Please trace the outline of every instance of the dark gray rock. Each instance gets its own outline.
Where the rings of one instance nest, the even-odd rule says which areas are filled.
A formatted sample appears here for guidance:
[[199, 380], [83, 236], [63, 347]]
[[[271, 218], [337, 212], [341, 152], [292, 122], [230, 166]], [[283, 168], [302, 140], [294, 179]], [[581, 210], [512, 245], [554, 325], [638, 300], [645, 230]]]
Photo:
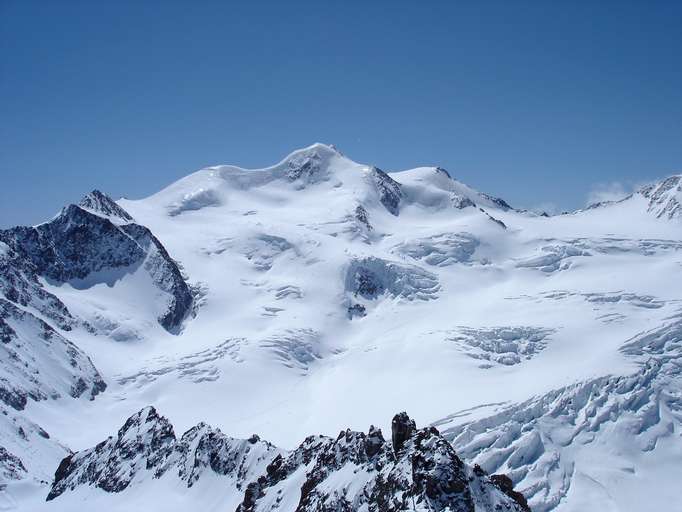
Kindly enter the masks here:
[[400, 203], [403, 195], [400, 184], [379, 168], [373, 167], [370, 172], [371, 178], [376, 188], [379, 199], [383, 205], [393, 216], [399, 216]]
[[356, 317], [361, 318], [366, 316], [367, 314], [365, 306], [358, 304], [353, 304], [348, 307], [348, 315], [349, 319], [356, 318]]
[[481, 193], [482, 196], [486, 199], [490, 201], [497, 207], [505, 211], [512, 209], [513, 209], [507, 202], [500, 198], [488, 195], [489, 194]]
[[392, 443], [395, 453], [398, 454], [406, 442], [412, 435], [416, 429], [416, 423], [408, 416], [406, 412], [402, 412], [395, 415], [392, 421]]
[[288, 180], [295, 183], [299, 187], [304, 187], [309, 184], [313, 184], [326, 181], [330, 178], [329, 173], [329, 160], [334, 157], [340, 155], [337, 151], [331, 147], [320, 144], [316, 144], [308, 148], [298, 151], [291, 155], [285, 163], [285, 175]]
[[513, 512], [525, 512], [523, 501], [503, 479], [492, 480], [488, 475], [466, 465], [435, 428], [416, 429], [414, 422], [404, 413], [395, 416], [394, 438], [399, 441], [400, 449], [395, 450], [378, 429], [372, 426], [367, 433], [344, 430], [335, 439], [323, 436], [309, 436], [291, 453], [280, 450], [254, 436], [246, 440], [234, 440], [203, 424], [196, 425], [177, 440], [170, 424], [151, 407], [147, 407], [129, 419], [116, 435], [93, 448], [67, 456], [58, 466], [48, 501], [80, 486], [94, 486], [108, 492], [118, 492], [132, 485], [144, 485], [146, 473], [151, 480], [173, 471], [189, 488], [200, 479], [204, 471], [227, 476], [243, 497], [237, 512], [275, 511], [284, 493], [298, 493], [297, 512], [344, 511], [394, 512], [419, 509], [441, 512], [465, 512], [503, 510]]
[[125, 222], [132, 222], [133, 218], [126, 211], [113, 201], [110, 197], [95, 189], [81, 200], [78, 205], [81, 207], [103, 215], [108, 217], [118, 219]]
[[490, 477], [491, 482], [495, 484], [499, 488], [507, 495], [514, 499], [518, 503], [520, 504], [525, 512], [530, 512], [531, 510], [523, 494], [514, 490], [512, 480], [507, 475], [501, 474], [495, 474]]
[[[8, 300], [18, 305], [35, 310], [64, 331], [70, 331], [76, 323], [76, 319], [71, 314], [61, 300], [51, 293], [45, 290], [38, 280], [38, 270], [30, 259], [22, 256], [8, 246], [5, 254], [0, 254], [0, 296], [4, 296]], [[2, 232], [0, 232], [0, 240], [2, 240]]]
[[146, 227], [131, 222], [123, 224], [117, 222], [133, 220], [128, 214], [108, 197], [97, 190], [80, 201], [83, 206], [69, 205], [53, 220], [34, 227], [17, 227], [0, 231], [0, 240], [9, 247], [11, 257], [0, 258], [0, 289], [9, 300], [25, 305], [33, 302], [39, 305], [41, 312], [59, 321], [60, 327], [69, 326], [73, 320], [65, 306], [55, 297], [44, 290], [37, 282], [38, 275], [58, 283], [77, 281], [103, 270], [118, 270], [131, 271], [143, 265], [157, 286], [170, 295], [166, 310], [158, 319], [159, 323], [170, 332], [178, 332], [183, 321], [192, 312], [193, 296], [177, 265], [163, 246]]
[[369, 215], [366, 209], [362, 205], [358, 205], [355, 210], [355, 218], [367, 231], [371, 231], [373, 229], [369, 221]]
[[642, 187], [638, 192], [649, 201], [647, 211], [654, 214], [659, 218], [664, 217], [670, 219], [682, 217], [682, 203], [679, 201], [682, 196], [682, 175], [677, 175], [666, 178], [660, 182]]
[[18, 253], [33, 263], [40, 275], [59, 283], [86, 278], [89, 274], [105, 269], [113, 269], [129, 266], [141, 261], [145, 254], [141, 247], [129, 236], [107, 218], [95, 214], [75, 205], [70, 205], [51, 221], [34, 227], [17, 227], [0, 233], [0, 238]]
[[10, 480], [19, 480], [23, 478], [27, 471], [23, 463], [20, 458], [10, 452], [2, 446], [0, 446], [0, 482]]
[[106, 388], [105, 383], [87, 355], [43, 320], [0, 297], [0, 400], [15, 409], [22, 410], [26, 405], [28, 399], [39, 401], [66, 395], [76, 398], [85, 395], [92, 399]]
[[[286, 489], [286, 481], [304, 468], [306, 477], [300, 488], [300, 498], [295, 511], [302, 512], [367, 510], [371, 512], [392, 512], [421, 509], [426, 510], [472, 512], [476, 510], [502, 510], [522, 512], [523, 504], [493, 483], [487, 475], [477, 473], [461, 461], [450, 444], [434, 428], [416, 429], [414, 423], [404, 412], [396, 416], [401, 446], [396, 452], [384, 439], [380, 430], [371, 427], [368, 434], [343, 430], [336, 439], [313, 435], [287, 456], [277, 456], [268, 467], [266, 472], [248, 486], [238, 512], [274, 511], [270, 503], [277, 502], [278, 493]], [[355, 478], [362, 484], [352, 483]]]
[[110, 437], [93, 448], [70, 455], [63, 459], [56, 471], [53, 483], [47, 499], [49, 501], [82, 485], [94, 486], [108, 492], [120, 492], [129, 487], [134, 480], [141, 480], [146, 473], [151, 478], [159, 478], [167, 473], [174, 473], [188, 487], [192, 487], [206, 471], [229, 477], [236, 482], [237, 489], [246, 489], [248, 483], [282, 451], [253, 435], [249, 440], [228, 438], [219, 430], [202, 423], [194, 427], [177, 439], [171, 424], [152, 407], [146, 407], [128, 419], [115, 437]]

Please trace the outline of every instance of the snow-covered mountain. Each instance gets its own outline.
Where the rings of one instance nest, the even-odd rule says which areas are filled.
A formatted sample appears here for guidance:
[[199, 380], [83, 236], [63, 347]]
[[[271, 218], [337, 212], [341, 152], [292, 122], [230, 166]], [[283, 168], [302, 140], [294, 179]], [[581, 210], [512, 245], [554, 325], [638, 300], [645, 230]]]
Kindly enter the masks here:
[[[96, 190], [42, 225], [0, 231], [0, 397], [0, 507], [22, 510], [127, 509], [283, 510], [523, 510], [525, 495], [532, 510], [650, 510], [675, 501], [682, 467], [682, 301], [681, 176], [645, 187], [624, 200], [550, 218], [510, 207], [505, 201], [474, 190], [437, 166], [392, 172], [354, 162], [329, 145], [316, 144], [293, 153], [272, 168], [254, 170], [222, 165], [199, 170], [145, 199], [116, 201]], [[405, 415], [388, 420], [406, 409], [424, 429], [417, 430]], [[400, 433], [385, 441], [379, 430]]]
[[640, 188], [634, 193], [618, 201], [608, 201], [594, 204], [589, 206], [589, 208], [595, 208], [607, 206], [623, 202], [628, 202], [632, 203], [646, 201], [646, 211], [659, 218], [678, 219], [682, 216], [682, 175], [673, 175], [659, 182], [649, 184]]

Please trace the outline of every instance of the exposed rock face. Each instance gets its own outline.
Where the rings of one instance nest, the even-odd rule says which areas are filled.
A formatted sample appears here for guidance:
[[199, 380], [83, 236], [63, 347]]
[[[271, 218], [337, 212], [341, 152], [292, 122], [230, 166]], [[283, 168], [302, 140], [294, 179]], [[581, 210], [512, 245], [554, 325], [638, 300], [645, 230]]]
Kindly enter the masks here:
[[[236, 478], [239, 488], [252, 478], [270, 462], [279, 450], [269, 443], [262, 441], [256, 434], [245, 440], [229, 438], [220, 431], [205, 424], [201, 423], [185, 433], [179, 441], [176, 450], [178, 454], [177, 461], [179, 477], [190, 487], [201, 478], [206, 471], [210, 470], [219, 475], [224, 476], [228, 475]], [[174, 460], [171, 465], [175, 464]]]
[[367, 231], [371, 231], [373, 229], [369, 221], [369, 215], [366, 209], [361, 205], [357, 205], [355, 212], [355, 218]]
[[130, 418], [117, 434], [93, 448], [67, 456], [58, 467], [52, 487], [47, 499], [51, 500], [82, 485], [94, 486], [108, 492], [120, 492], [131, 486], [148, 485], [151, 480], [175, 474], [188, 488], [200, 480], [206, 471], [225, 477], [242, 497], [238, 512], [294, 510], [302, 512], [367, 510], [373, 512], [390, 512], [403, 510], [460, 511], [466, 512], [503, 510], [520, 512], [528, 509], [522, 496], [514, 491], [509, 480], [501, 476], [490, 477], [479, 468], [471, 468], [461, 461], [450, 444], [434, 428], [416, 429], [414, 422], [404, 413], [395, 416], [393, 437], [401, 446], [395, 447], [386, 441], [379, 429], [371, 427], [368, 433], [342, 431], [336, 439], [322, 436], [310, 436], [296, 449], [287, 453], [254, 436], [247, 440], [232, 439], [203, 424], [196, 425], [177, 440], [170, 424], [150, 406]]
[[98, 190], [94, 190], [87, 195], [79, 202], [78, 206], [104, 216], [108, 217], [113, 220], [116, 219], [125, 222], [132, 222], [133, 218], [122, 208], [115, 203], [110, 197]]
[[56, 326], [65, 331], [70, 331], [76, 322], [74, 318], [60, 299], [44, 289], [38, 280], [38, 270], [31, 260], [21, 256], [7, 245], [0, 241], [0, 244], [4, 245], [6, 251], [0, 252], [0, 296], [4, 296], [7, 300], [20, 306], [34, 310], [50, 321]]
[[[77, 205], [70, 205], [52, 220], [34, 227], [18, 227], [0, 231], [0, 402], [15, 410], [24, 410], [29, 400], [39, 401], [67, 397], [92, 399], [106, 388], [106, 384], [88, 356], [67, 338], [68, 332], [79, 326], [93, 331], [94, 327], [84, 319], [75, 317], [58, 297], [49, 291], [43, 280], [51, 284], [69, 283], [76, 286], [88, 286], [107, 280], [106, 275], [113, 270], [131, 272], [140, 269], [148, 273], [155, 286], [164, 292], [159, 323], [171, 332], [177, 331], [188, 314], [192, 311], [193, 297], [176, 264], [148, 229], [132, 222], [132, 217], [107, 196], [94, 190]], [[57, 458], [63, 457], [64, 448], [55, 441], [50, 441], [39, 426], [27, 421], [16, 427], [22, 420], [3, 407], [0, 444], [5, 451], [1, 456], [4, 478], [43, 478], [45, 463], [36, 456], [36, 440], [41, 447], [41, 453]]]
[[193, 295], [182, 275], [177, 263], [172, 259], [163, 246], [146, 227], [135, 224], [130, 224], [124, 227], [125, 232], [134, 239], [145, 252], [146, 256], [143, 262], [144, 267], [152, 278], [157, 287], [168, 294], [168, 298], [166, 310], [158, 319], [159, 323], [170, 332], [177, 332], [180, 328], [182, 323], [191, 313], [193, 309]]
[[490, 201], [497, 207], [505, 211], [512, 209], [512, 208], [507, 202], [500, 198], [488, 195], [489, 194], [481, 193], [481, 196]]
[[47, 500], [52, 500], [68, 490], [72, 490], [81, 485], [90, 485], [108, 492], [120, 492], [129, 487], [133, 481], [138, 485], [146, 479], [160, 478], [167, 473], [174, 473], [188, 488], [197, 482], [206, 471], [235, 479], [239, 489], [258, 475], [282, 451], [255, 436], [247, 440], [229, 438], [221, 432], [202, 423], [187, 431], [180, 439], [176, 438], [172, 425], [152, 407], [146, 407], [128, 419], [115, 437], [110, 437], [93, 448], [70, 455], [63, 459], [56, 471], [54, 481]]
[[288, 162], [287, 178], [292, 181], [302, 179], [309, 181], [314, 180], [319, 177], [321, 159], [319, 155], [315, 153], [312, 153]]
[[[178, 330], [182, 322], [192, 310], [192, 295], [177, 266], [160, 243], [146, 227], [129, 222], [132, 218], [109, 198], [97, 190], [80, 201], [82, 206], [70, 205], [51, 221], [34, 227], [17, 227], [0, 232], [0, 239], [8, 248], [5, 264], [0, 260], [0, 287], [8, 299], [23, 304], [38, 303], [42, 313], [60, 320], [62, 325], [68, 324], [71, 319], [66, 307], [55, 297], [40, 287], [36, 278], [41, 276], [58, 283], [84, 279], [100, 271], [113, 269], [132, 268], [143, 265], [156, 285], [168, 294], [167, 309], [158, 319], [162, 326], [172, 332]], [[52, 303], [45, 305], [46, 300]]]
[[0, 298], [0, 400], [16, 410], [24, 409], [28, 399], [41, 400], [63, 396], [79, 397], [85, 394], [91, 398], [105, 389], [106, 385], [87, 355], [60, 334], [47, 323], [30, 313], [19, 308], [7, 300]]
[[0, 237], [19, 254], [33, 263], [39, 274], [60, 283], [75, 279], [82, 279], [91, 273], [107, 268], [116, 268], [131, 265], [145, 256], [143, 250], [120, 228], [114, 224], [107, 218], [92, 213], [75, 205], [70, 205], [51, 221], [34, 227], [17, 227], [0, 232]]
[[0, 481], [7, 480], [18, 480], [24, 477], [27, 471], [21, 459], [9, 452], [2, 446], [0, 446]]
[[578, 210], [578, 212], [625, 203], [630, 201], [634, 198], [643, 197], [646, 201], [646, 211], [657, 218], [664, 219], [678, 219], [682, 217], [682, 175], [672, 175], [658, 182], [649, 184], [640, 188], [634, 193], [620, 199], [608, 201], [602, 201], [591, 204], [583, 210]]
[[348, 234], [351, 240], [357, 238], [368, 244], [378, 237], [374, 232], [374, 228], [371, 223], [369, 214], [366, 208], [362, 205], [358, 204], [353, 211], [347, 214], [342, 220], [344, 227], [343, 233]]
[[148, 407], [128, 419], [115, 438], [111, 437], [90, 450], [70, 455], [63, 459], [55, 473], [55, 482], [47, 498], [49, 500], [80, 483], [86, 483], [109, 492], [119, 492], [126, 488], [139, 471], [150, 470], [158, 476], [162, 473], [161, 468], [163, 463], [172, 452], [175, 442], [175, 435], [169, 422], [157, 414], [154, 408]]
[[648, 206], [648, 211], [655, 214], [657, 218], [665, 217], [669, 219], [677, 218], [682, 216], [682, 175], [672, 176], [660, 182], [641, 188], [638, 192], [649, 201]]
[[490, 477], [491, 481], [506, 494], [512, 498], [522, 506], [523, 510], [530, 512], [530, 508], [523, 494], [514, 490], [512, 480], [507, 475], [501, 474], [495, 474]]
[[503, 229], [507, 230], [507, 227], [505, 223], [498, 219], [494, 217], [487, 212], [481, 208], [478, 209], [485, 214], [489, 219]]
[[28, 418], [24, 411], [18, 411], [0, 402], [0, 502], [6, 505], [2, 491], [7, 484], [19, 480], [32, 481], [42, 486], [48, 484], [52, 477], [55, 468], [64, 457], [68, 454], [68, 450], [51, 437], [45, 430]]
[[400, 451], [405, 443], [412, 435], [416, 429], [416, 424], [404, 411], [394, 416], [392, 423], [392, 443], [396, 456]]
[[[76, 398], [82, 397], [92, 399], [106, 388], [105, 382], [87, 355], [67, 339], [61, 333], [32, 311], [30, 306], [41, 299], [41, 295], [31, 296], [26, 310], [0, 296], [0, 492], [7, 481], [29, 479], [44, 485], [54, 470], [54, 465], [65, 455], [66, 449], [53, 439], [38, 425], [29, 420], [24, 410], [29, 400], [39, 401], [69, 397]], [[54, 303], [48, 300], [41, 309], [49, 312]], [[47, 320], [71, 318], [69, 317], [44, 315]]]
[[370, 172], [370, 175], [377, 191], [380, 201], [384, 206], [392, 215], [397, 216], [399, 215], [400, 202], [403, 195], [400, 184], [394, 180], [386, 173], [380, 169], [373, 167]]
[[[300, 447], [286, 457], [278, 457], [268, 466], [267, 473], [249, 486], [238, 512], [270, 511], [278, 508], [284, 497], [294, 492], [299, 500], [287, 501], [287, 506], [300, 512], [366, 510], [376, 512], [407, 510], [460, 511], [527, 510], [522, 499], [517, 500], [502, 490], [483, 472], [476, 473], [459, 459], [451, 446], [434, 428], [416, 429], [414, 423], [404, 412], [394, 418], [394, 437], [402, 444], [398, 448], [385, 441], [380, 431], [372, 426], [367, 434], [349, 431], [341, 432], [336, 439], [314, 436], [307, 438]], [[299, 489], [292, 482], [304, 470], [305, 479]]]
[[451, 202], [453, 206], [457, 209], [463, 209], [469, 207], [475, 207], [475, 203], [472, 200], [465, 196], [457, 194], [452, 194], [451, 198]]
[[285, 163], [285, 175], [288, 180], [292, 182], [297, 182], [298, 186], [303, 187], [307, 184], [312, 184], [328, 180], [329, 178], [329, 160], [340, 155], [337, 151], [331, 147], [320, 144], [316, 144], [310, 147], [292, 154]]
[[360, 304], [351, 304], [347, 309], [349, 319], [355, 318], [357, 317], [361, 318], [366, 316], [366, 307]]

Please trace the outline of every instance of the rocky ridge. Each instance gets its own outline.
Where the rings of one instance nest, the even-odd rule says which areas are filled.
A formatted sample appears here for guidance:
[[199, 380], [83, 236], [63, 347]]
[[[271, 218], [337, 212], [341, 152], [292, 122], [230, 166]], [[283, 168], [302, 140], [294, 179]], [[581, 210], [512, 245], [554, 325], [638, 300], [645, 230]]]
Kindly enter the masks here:
[[286, 510], [294, 503], [297, 511], [365, 510], [370, 511], [426, 510], [437, 511], [530, 511], [521, 494], [514, 491], [508, 478], [502, 475], [490, 476], [478, 466], [470, 467], [459, 458], [450, 444], [432, 427], [417, 429], [415, 423], [404, 412], [395, 416], [392, 423], [392, 442], [386, 441], [379, 429], [370, 426], [369, 433], [342, 431], [336, 439], [323, 436], [310, 436], [291, 453], [279, 449], [255, 436], [245, 440], [233, 439], [204, 424], [198, 424], [177, 439], [170, 423], [152, 407], [146, 407], [129, 418], [117, 434], [94, 447], [65, 457], [57, 469], [47, 500], [53, 500], [81, 486], [93, 486], [113, 494], [171, 474], [190, 488], [208, 471], [225, 478], [226, 485], [243, 496], [238, 512]]
[[39, 305], [43, 313], [61, 321], [62, 326], [71, 321], [68, 311], [62, 303], [38, 284], [38, 277], [59, 284], [82, 280], [94, 275], [96, 283], [98, 272], [119, 269], [134, 269], [141, 266], [148, 272], [156, 286], [168, 295], [166, 308], [157, 321], [170, 332], [178, 332], [185, 318], [191, 313], [193, 300], [192, 294], [176, 263], [149, 229], [132, 221], [132, 217], [108, 197], [98, 191], [93, 191], [77, 205], [68, 205], [51, 221], [32, 227], [17, 227], [0, 231], [0, 241], [7, 246], [9, 255], [0, 260], [0, 287], [8, 299], [26, 305], [30, 302], [51, 302], [50, 307]]

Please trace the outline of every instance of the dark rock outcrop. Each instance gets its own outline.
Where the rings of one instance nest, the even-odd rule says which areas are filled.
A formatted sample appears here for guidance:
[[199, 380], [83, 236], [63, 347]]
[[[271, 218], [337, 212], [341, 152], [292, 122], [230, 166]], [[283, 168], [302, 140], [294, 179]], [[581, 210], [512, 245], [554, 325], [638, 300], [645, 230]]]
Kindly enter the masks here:
[[286, 161], [284, 169], [286, 178], [291, 182], [296, 182], [297, 187], [304, 187], [309, 184], [313, 184], [325, 181], [329, 179], [329, 161], [334, 157], [339, 156], [339, 153], [332, 147], [318, 143], [290, 155]]
[[26, 468], [20, 458], [10, 452], [2, 446], [0, 446], [0, 482], [8, 480], [20, 480], [27, 472]]
[[672, 219], [682, 217], [682, 175], [678, 175], [668, 177], [660, 182], [642, 187], [638, 192], [649, 201], [647, 211], [654, 214], [659, 218], [665, 218]]
[[398, 454], [406, 442], [412, 435], [416, 429], [416, 423], [408, 416], [406, 412], [402, 412], [396, 415], [395, 415], [392, 421], [392, 442], [395, 453]]
[[367, 231], [372, 231], [372, 227], [369, 221], [369, 215], [366, 209], [361, 205], [357, 205], [355, 211], [355, 217], [356, 221], [362, 225]]
[[229, 438], [221, 432], [202, 423], [187, 431], [181, 438], [177, 439], [171, 424], [152, 407], [146, 407], [128, 419], [115, 437], [110, 437], [93, 448], [67, 456], [58, 467], [47, 500], [51, 500], [81, 485], [93, 486], [108, 492], [120, 492], [129, 487], [134, 480], [142, 480], [146, 474], [151, 479], [159, 478], [167, 473], [174, 473], [189, 488], [199, 480], [204, 472], [209, 470], [218, 475], [228, 476], [236, 482], [237, 489], [243, 488], [280, 453], [279, 449], [255, 436], [247, 440]]
[[128, 419], [117, 435], [88, 450], [67, 456], [58, 467], [48, 500], [84, 485], [97, 487], [108, 492], [119, 492], [131, 486], [149, 485], [149, 481], [173, 473], [189, 488], [198, 481], [206, 470], [227, 477], [225, 483], [242, 498], [237, 512], [273, 511], [280, 508], [283, 499], [298, 512], [345, 511], [393, 512], [418, 509], [448, 512], [503, 511], [522, 512], [527, 510], [523, 496], [518, 495], [503, 477], [492, 477], [465, 464], [435, 428], [416, 429], [415, 423], [403, 412], [394, 418], [393, 438], [397, 445], [387, 442], [378, 428], [371, 427], [367, 433], [344, 430], [337, 437], [311, 436], [292, 452], [280, 450], [254, 436], [246, 440], [232, 439], [201, 423], [176, 439], [171, 425], [150, 406]]
[[463, 195], [457, 194], [452, 194], [451, 198], [451, 202], [454, 207], [460, 210], [469, 207], [476, 207], [475, 203], [469, 198]]
[[512, 480], [507, 475], [501, 474], [495, 474], [490, 477], [490, 480], [507, 495], [509, 496], [522, 506], [523, 510], [527, 512], [530, 512], [530, 508], [525, 497], [519, 492], [514, 490]]
[[132, 222], [133, 218], [122, 208], [117, 204], [107, 195], [95, 189], [81, 200], [78, 205], [83, 208], [91, 211], [111, 218], [118, 219], [124, 222]]
[[0, 231], [0, 241], [8, 247], [6, 256], [0, 258], [0, 289], [9, 300], [25, 305], [34, 302], [42, 313], [57, 320], [60, 327], [69, 326], [73, 319], [61, 301], [44, 290], [37, 282], [38, 276], [60, 283], [82, 280], [104, 270], [134, 270], [141, 265], [150, 274], [156, 286], [168, 294], [167, 307], [158, 319], [159, 323], [170, 332], [178, 331], [182, 322], [192, 311], [192, 294], [178, 267], [158, 240], [146, 227], [133, 223], [129, 214], [101, 192], [93, 191], [77, 205], [66, 206], [53, 220], [34, 227], [17, 227]]
[[23, 410], [29, 398], [36, 401], [68, 395], [75, 398], [85, 395], [93, 398], [107, 386], [87, 355], [43, 320], [19, 308], [11, 302], [0, 297], [0, 400], [16, 410]]
[[[39, 271], [30, 258], [23, 257], [5, 243], [0, 241], [0, 244], [4, 244], [5, 251], [0, 252], [0, 295], [5, 297], [9, 301], [25, 308], [32, 309], [53, 323], [59, 328], [65, 331], [70, 331], [77, 321], [71, 314], [63, 302], [57, 297], [43, 288], [38, 279]], [[0, 240], [2, 235], [0, 231]]]
[[400, 203], [403, 195], [400, 183], [394, 180], [386, 173], [379, 168], [373, 167], [370, 172], [371, 178], [376, 188], [379, 199], [383, 205], [393, 216], [399, 216]]
[[250, 484], [238, 512], [272, 511], [273, 497], [298, 490], [287, 486], [287, 480], [305, 470], [305, 480], [301, 486], [296, 511], [301, 512], [367, 510], [373, 512], [390, 512], [404, 510], [463, 511], [492, 510], [524, 511], [524, 503], [503, 490], [485, 474], [478, 474], [459, 459], [451, 445], [434, 428], [416, 429], [414, 422], [404, 412], [393, 418], [393, 437], [398, 445], [387, 443], [378, 429], [371, 427], [368, 433], [342, 431], [336, 439], [317, 436], [309, 437], [295, 450], [288, 455], [277, 457], [258, 480]]
[[481, 193], [481, 196], [490, 201], [495, 206], [505, 211], [513, 209], [507, 202], [500, 198], [496, 197], [483, 193]]
[[353, 304], [349, 306], [347, 311], [349, 319], [355, 318], [357, 317], [361, 318], [367, 316], [366, 307], [360, 304]]
[[144, 250], [117, 225], [107, 218], [96, 214], [75, 205], [69, 205], [59, 215], [49, 222], [33, 227], [20, 226], [0, 232], [0, 238], [24, 258], [31, 261], [40, 275], [59, 283], [85, 278], [90, 274], [106, 268], [114, 269], [129, 266], [141, 260], [144, 256]]

